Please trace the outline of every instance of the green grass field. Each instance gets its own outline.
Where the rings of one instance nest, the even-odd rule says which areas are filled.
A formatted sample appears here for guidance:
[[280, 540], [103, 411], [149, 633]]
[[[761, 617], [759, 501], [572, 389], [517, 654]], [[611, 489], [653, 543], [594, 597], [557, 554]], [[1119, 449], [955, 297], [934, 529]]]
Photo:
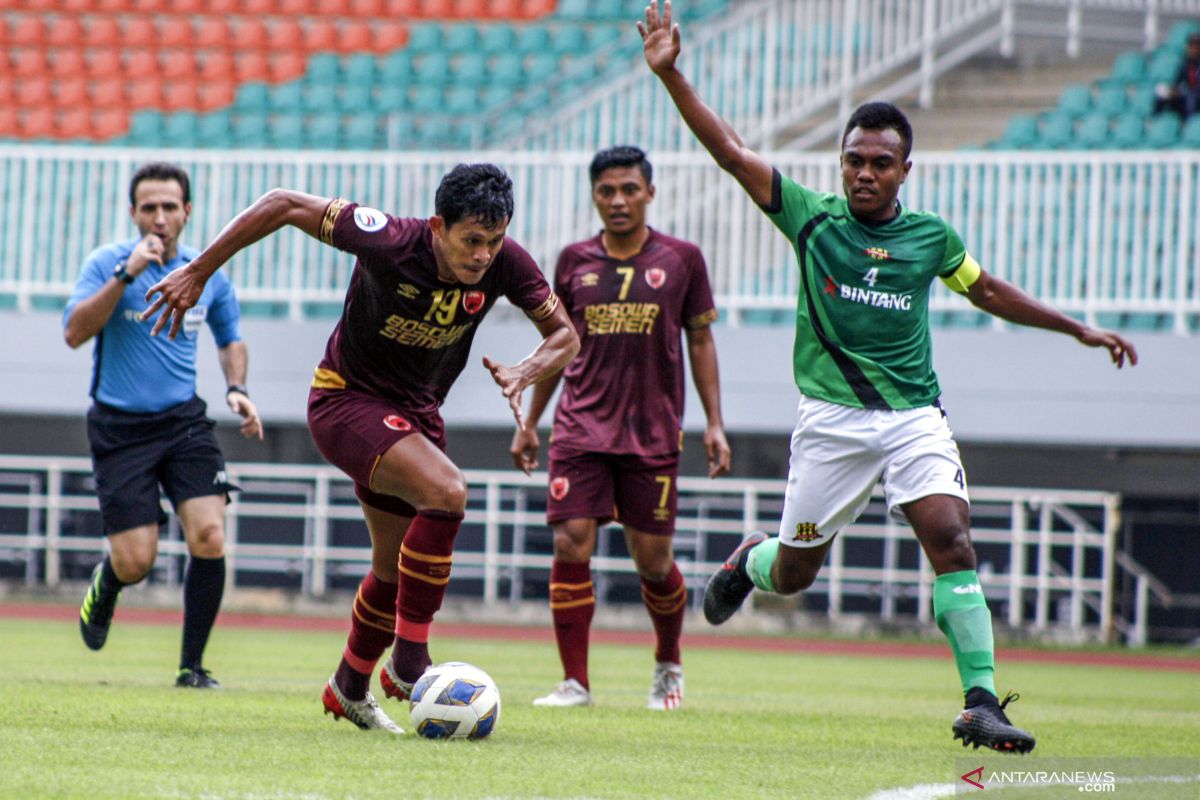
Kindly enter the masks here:
[[[345, 644], [342, 634], [217, 628], [206, 661], [226, 688], [215, 692], [180, 691], [172, 686], [180, 630], [176, 626], [121, 625], [119, 616], [108, 644], [100, 654], [85, 650], [72, 623], [0, 619], [0, 796], [7, 798], [389, 798], [873, 798], [901, 800], [952, 796], [961, 774], [981, 764], [990, 768], [1056, 763], [1186, 758], [1195, 766], [1200, 749], [1200, 674], [1057, 664], [1001, 663], [998, 686], [1019, 689], [1024, 697], [1009, 709], [1014, 721], [1038, 735], [1037, 751], [1025, 759], [960, 748], [948, 730], [958, 705], [957, 681], [951, 659], [883, 659], [762, 653], [685, 647], [687, 691], [684, 709], [664, 715], [643, 710], [653, 657], [646, 647], [593, 645], [591, 675], [597, 705], [590, 709], [534, 709], [529, 703], [561, 677], [553, 644], [434, 639], [434, 660], [466, 660], [488, 669], [502, 689], [503, 714], [496, 734], [487, 741], [445, 743], [367, 733], [323, 715], [319, 695]], [[1110, 796], [1194, 800], [1200, 793], [1200, 769], [1193, 769], [1179, 781], [1120, 784]], [[1001, 797], [1080, 797], [1076, 787], [1006, 790]], [[384, 707], [406, 728], [409, 720], [402, 707], [389, 701]]]

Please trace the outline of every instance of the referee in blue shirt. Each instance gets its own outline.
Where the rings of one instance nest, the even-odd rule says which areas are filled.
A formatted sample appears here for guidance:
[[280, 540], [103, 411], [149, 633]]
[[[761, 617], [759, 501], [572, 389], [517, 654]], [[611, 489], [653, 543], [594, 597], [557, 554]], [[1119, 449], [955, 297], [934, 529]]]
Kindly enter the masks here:
[[203, 652], [221, 603], [225, 579], [224, 509], [234, 485], [228, 482], [224, 461], [203, 401], [196, 395], [196, 348], [202, 322], [212, 329], [227, 387], [228, 408], [242, 417], [241, 434], [262, 439], [262, 424], [245, 387], [248, 357], [239, 329], [239, 310], [233, 286], [222, 272], [212, 277], [197, 305], [188, 312], [182, 337], [151, 337], [152, 322], [138, 322], [147, 289], [199, 253], [178, 241], [191, 212], [189, 176], [181, 167], [165, 163], [150, 163], [137, 170], [130, 182], [131, 215], [141, 237], [102, 246], [88, 257], [64, 314], [64, 338], [73, 349], [95, 337], [87, 426], [104, 534], [109, 538], [109, 553], [97, 567], [79, 613], [82, 638], [95, 651], [104, 646], [120, 589], [143, 579], [155, 563], [160, 525], [167, 520], [160, 501], [160, 484], [179, 517], [190, 556], [185, 578], [183, 639], [177, 687], [216, 688], [219, 684], [202, 665]]

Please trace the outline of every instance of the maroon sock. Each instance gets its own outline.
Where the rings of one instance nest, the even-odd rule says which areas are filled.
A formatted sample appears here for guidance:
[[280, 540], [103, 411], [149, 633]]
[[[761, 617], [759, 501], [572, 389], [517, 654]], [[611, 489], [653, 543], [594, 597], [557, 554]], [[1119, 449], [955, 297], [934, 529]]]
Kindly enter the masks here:
[[360, 700], [365, 697], [376, 664], [394, 638], [396, 597], [398, 585], [380, 580], [373, 572], [369, 572], [360, 584], [353, 606], [351, 629], [342, 659], [335, 674], [335, 683], [349, 700]]
[[556, 639], [564, 671], [564, 678], [573, 678], [590, 690], [588, 675], [588, 650], [590, 626], [595, 611], [595, 597], [589, 562], [575, 563], [554, 559], [550, 579], [550, 603]]
[[644, 578], [641, 581], [643, 601], [650, 615], [656, 634], [657, 641], [655, 655], [656, 661], [660, 662], [681, 663], [680, 650], [680, 639], [687, 597], [686, 587], [676, 564], [672, 562], [671, 570], [663, 580], [658, 582], [650, 581]]
[[463, 514], [438, 510], [421, 510], [414, 518], [402, 542], [399, 564], [400, 576], [396, 604], [395, 641], [392, 657], [392, 667], [402, 680], [414, 682], [431, 662], [428, 652], [429, 629], [434, 616], [441, 605], [450, 576], [454, 540], [463, 519]]

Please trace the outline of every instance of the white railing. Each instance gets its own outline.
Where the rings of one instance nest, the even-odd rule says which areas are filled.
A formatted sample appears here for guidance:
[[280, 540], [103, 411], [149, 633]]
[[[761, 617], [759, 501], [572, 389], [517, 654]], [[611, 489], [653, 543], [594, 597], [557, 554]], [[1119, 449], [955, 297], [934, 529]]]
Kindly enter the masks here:
[[[1010, 626], [1107, 640], [1119, 633], [1145, 637], [1145, 608], [1136, 610], [1141, 629], [1112, 618], [1119, 495], [1101, 492], [1021, 490], [976, 487], [972, 489], [973, 538], [988, 599], [997, 620]], [[310, 595], [319, 596], [335, 589], [352, 589], [370, 564], [368, 540], [350, 482], [332, 467], [265, 464], [230, 464], [231, 479], [245, 490], [235, 495], [227, 511], [227, 554], [231, 586], [253, 585], [254, 575], [271, 574]], [[0, 570], [29, 586], [55, 586], [67, 578], [84, 580], [103, 548], [90, 464], [86, 458], [0, 457]], [[546, 475], [468, 471], [469, 499], [465, 523], [457, 541], [452, 589], [490, 605], [544, 596], [551, 559], [551, 537], [544, 523]], [[834, 619], [853, 613], [931, 623], [933, 574], [908, 528], [889, 520], [877, 495], [862, 518], [836, 538], [826, 570], [803, 598], [808, 608]], [[782, 507], [784, 481], [680, 478], [680, 516], [675, 541], [677, 560], [696, 601], [708, 576], [749, 529], [774, 530]], [[622, 586], [636, 586], [632, 563], [607, 527], [592, 563], [601, 604]], [[155, 581], [178, 584], [185, 547], [173, 520], [162, 543]], [[1149, 596], [1139, 592], [1138, 604], [1148, 604]]]
[[[1105, 313], [1161, 316], [1159, 326], [1188, 334], [1200, 312], [1200, 152], [1021, 153], [1008, 152], [918, 153], [900, 199], [912, 208], [934, 210], [949, 220], [984, 267], [1050, 304], [1094, 322]], [[433, 193], [443, 173], [462, 159], [493, 160], [510, 170], [518, 204], [510, 231], [549, 272], [563, 244], [594, 234], [598, 226], [590, 201], [587, 168], [591, 153], [406, 153], [359, 155], [327, 153], [148, 151], [121, 148], [0, 147], [0, 185], [7, 192], [0, 208], [0, 300], [9, 295], [18, 310], [59, 303], [69, 294], [86, 254], [100, 243], [135, 235], [127, 212], [127, 181], [137, 165], [153, 157], [179, 161], [192, 173], [195, 210], [184, 240], [203, 246], [234, 215], [271, 187], [284, 186], [327, 196], [341, 195], [403, 215], [431, 215]], [[666, 153], [654, 155], [658, 196], [650, 209], [652, 225], [699, 244], [706, 256], [717, 302], [730, 324], [739, 324], [755, 310], [786, 312], [795, 307], [798, 275], [791, 246], [705, 153]], [[251, 314], [264, 304], [275, 314], [301, 319], [315, 307], [340, 308], [353, 259], [289, 228], [240, 253], [227, 268]], [[767, 155], [782, 172], [820, 191], [839, 191], [836, 158], [828, 154], [780, 153]], [[937, 285], [931, 300], [933, 311], [973, 314], [968, 304]]]

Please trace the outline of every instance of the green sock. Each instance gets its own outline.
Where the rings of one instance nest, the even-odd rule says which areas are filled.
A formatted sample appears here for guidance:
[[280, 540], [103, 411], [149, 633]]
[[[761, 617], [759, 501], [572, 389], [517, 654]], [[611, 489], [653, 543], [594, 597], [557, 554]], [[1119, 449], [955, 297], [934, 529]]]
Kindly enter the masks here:
[[936, 576], [934, 584], [934, 613], [937, 624], [949, 641], [962, 683], [964, 694], [972, 688], [980, 687], [996, 695], [994, 680], [994, 648], [991, 617], [975, 570], [965, 570]]
[[757, 588], [768, 592], [777, 593], [771, 577], [771, 568], [776, 559], [780, 543], [779, 537], [774, 537], [766, 540], [748, 550], [745, 570], [748, 576]]

